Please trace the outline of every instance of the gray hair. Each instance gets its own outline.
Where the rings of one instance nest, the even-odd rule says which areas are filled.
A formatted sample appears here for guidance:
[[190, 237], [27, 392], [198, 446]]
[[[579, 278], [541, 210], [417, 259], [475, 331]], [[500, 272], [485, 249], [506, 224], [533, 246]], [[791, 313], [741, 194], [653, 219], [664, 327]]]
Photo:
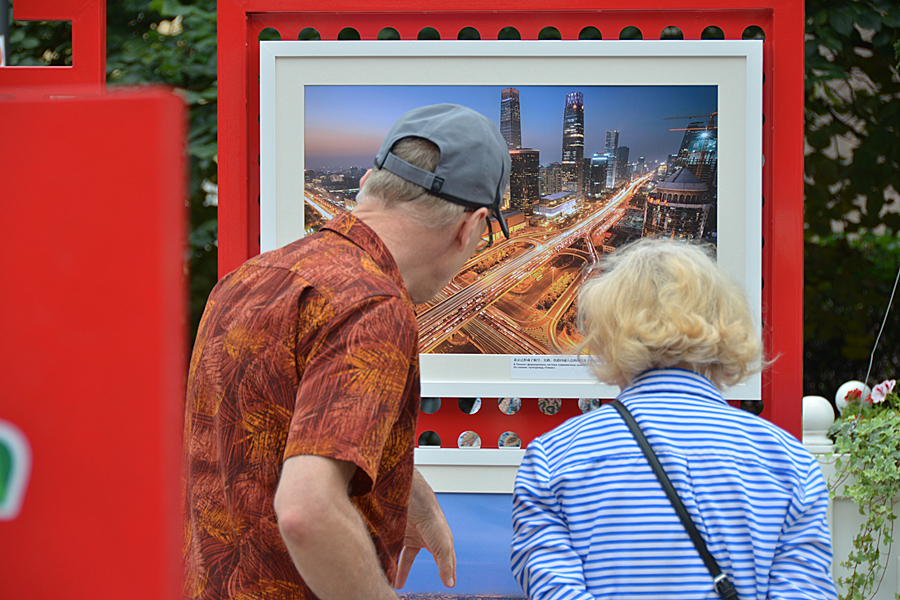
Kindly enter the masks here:
[[[465, 209], [462, 205], [452, 203], [430, 193], [423, 188], [400, 177], [384, 169], [374, 168], [359, 194], [359, 202], [378, 202], [385, 208], [402, 207], [417, 224], [433, 229], [446, 227], [456, 222]], [[400, 140], [392, 147], [391, 152], [407, 162], [432, 173], [440, 161], [440, 150], [435, 144], [425, 139], [416, 137], [408, 137]]]

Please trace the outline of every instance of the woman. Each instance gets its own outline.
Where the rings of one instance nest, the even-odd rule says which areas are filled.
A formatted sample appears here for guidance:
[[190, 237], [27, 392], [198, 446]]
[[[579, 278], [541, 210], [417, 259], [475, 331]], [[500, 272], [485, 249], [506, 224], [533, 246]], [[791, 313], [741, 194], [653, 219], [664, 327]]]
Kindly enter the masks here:
[[[584, 286], [579, 297], [579, 314], [593, 371], [600, 381], [620, 386], [619, 399], [634, 415], [715, 560], [734, 585], [740, 599], [837, 597], [830, 571], [832, 556], [826, 513], [828, 494], [818, 463], [791, 435], [762, 419], [728, 405], [719, 390], [745, 381], [763, 366], [760, 341], [744, 293], [719, 268], [706, 250], [688, 243], [647, 238], [623, 248], [604, 260], [604, 273]], [[688, 599], [717, 598], [713, 580], [624, 421], [610, 405], [568, 421], [529, 444], [514, 486], [512, 571], [529, 597], [535, 599]]]

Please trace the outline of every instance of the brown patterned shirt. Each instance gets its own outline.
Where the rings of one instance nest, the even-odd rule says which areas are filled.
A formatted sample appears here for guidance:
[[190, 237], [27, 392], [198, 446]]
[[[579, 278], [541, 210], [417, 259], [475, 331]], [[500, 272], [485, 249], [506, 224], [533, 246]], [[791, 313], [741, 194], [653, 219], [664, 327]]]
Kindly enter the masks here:
[[237, 599], [284, 600], [314, 598], [297, 572], [279, 534], [273, 503], [283, 459], [298, 455], [317, 455], [354, 463], [358, 468], [350, 484], [351, 498], [368, 527], [387, 577], [393, 582], [397, 558], [402, 547], [412, 475], [415, 428], [419, 405], [418, 343], [414, 309], [395, 262], [374, 231], [348, 213], [333, 220], [317, 234], [252, 259], [220, 281], [211, 294], [197, 335], [188, 382], [185, 430], [185, 596], [202, 600]]

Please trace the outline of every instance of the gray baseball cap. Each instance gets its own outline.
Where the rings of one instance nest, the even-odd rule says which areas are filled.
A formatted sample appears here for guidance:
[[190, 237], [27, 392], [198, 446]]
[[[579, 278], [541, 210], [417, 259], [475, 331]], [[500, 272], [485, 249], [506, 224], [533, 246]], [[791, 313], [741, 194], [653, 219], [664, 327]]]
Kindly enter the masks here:
[[[400, 117], [383, 141], [374, 162], [377, 168], [384, 169], [423, 188], [442, 199], [471, 208], [488, 208], [499, 223], [504, 236], [509, 239], [509, 231], [500, 210], [500, 203], [508, 183], [511, 165], [508, 147], [497, 126], [488, 118], [467, 107], [451, 104], [439, 104], [413, 109]], [[440, 160], [434, 172], [428, 172], [397, 157], [391, 150], [396, 142], [407, 137], [425, 138], [435, 144], [440, 149]]]

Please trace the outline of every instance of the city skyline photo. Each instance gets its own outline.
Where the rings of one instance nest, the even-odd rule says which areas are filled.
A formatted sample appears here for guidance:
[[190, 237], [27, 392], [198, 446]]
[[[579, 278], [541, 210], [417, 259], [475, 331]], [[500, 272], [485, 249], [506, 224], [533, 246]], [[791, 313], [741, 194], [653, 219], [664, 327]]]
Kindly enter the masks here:
[[663, 162], [668, 155], [677, 152], [685, 132], [669, 130], [684, 128], [691, 122], [706, 120], [717, 111], [717, 86], [685, 86], [663, 85], [629, 86], [525, 86], [506, 85], [484, 86], [324, 86], [306, 85], [304, 105], [305, 169], [325, 169], [370, 168], [382, 140], [393, 124], [403, 113], [420, 106], [441, 103], [462, 104], [482, 114], [500, 126], [500, 101], [502, 90], [513, 86], [519, 91], [522, 138], [522, 147], [539, 149], [541, 165], [561, 161], [563, 120], [567, 94], [580, 91], [584, 99], [584, 157], [604, 151], [606, 131], [620, 131], [620, 145], [630, 147], [632, 157], [644, 156], [648, 162]]
[[420, 352], [428, 354], [570, 355], [582, 340], [576, 321], [575, 299], [580, 285], [607, 253], [634, 239], [647, 236], [668, 236], [716, 244], [717, 134], [717, 86], [448, 86], [311, 86], [305, 86], [304, 107], [305, 224], [310, 234], [332, 217], [354, 208], [360, 180], [394, 122], [407, 111], [427, 104], [450, 103], [465, 105], [494, 121], [506, 141], [511, 157], [510, 184], [501, 206], [512, 237], [504, 240], [493, 222], [495, 245], [475, 255], [434, 299], [417, 307]]

